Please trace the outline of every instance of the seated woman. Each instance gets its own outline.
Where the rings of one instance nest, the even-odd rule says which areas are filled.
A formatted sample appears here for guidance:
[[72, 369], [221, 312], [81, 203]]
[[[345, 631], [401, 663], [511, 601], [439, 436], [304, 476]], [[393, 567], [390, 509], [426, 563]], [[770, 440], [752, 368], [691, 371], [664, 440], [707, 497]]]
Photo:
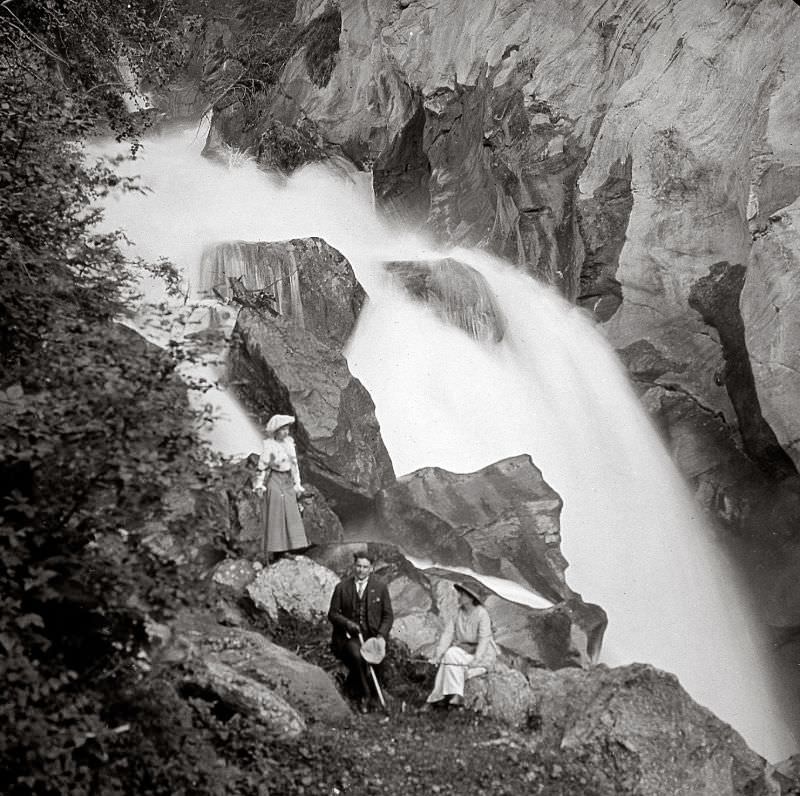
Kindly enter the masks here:
[[490, 617], [475, 587], [464, 583], [453, 585], [458, 592], [458, 610], [455, 617], [447, 624], [441, 636], [433, 662], [439, 664], [433, 690], [427, 699], [427, 706], [448, 704], [455, 707], [462, 706], [465, 680], [486, 673], [495, 664], [497, 648], [493, 638]]

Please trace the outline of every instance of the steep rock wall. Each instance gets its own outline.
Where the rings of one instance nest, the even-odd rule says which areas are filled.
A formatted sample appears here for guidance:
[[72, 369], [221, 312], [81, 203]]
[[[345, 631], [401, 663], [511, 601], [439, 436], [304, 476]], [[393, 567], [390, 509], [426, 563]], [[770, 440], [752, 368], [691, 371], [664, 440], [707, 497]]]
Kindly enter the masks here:
[[[798, 246], [791, 209], [800, 195], [800, 101], [794, 88], [800, 75], [795, 43], [800, 35], [800, 11], [791, 3], [681, 0], [540, 2], [460, 0], [341, 0], [341, 33], [327, 84], [310, 78], [307, 51], [302, 47], [288, 60], [266, 120], [308, 127], [360, 165], [373, 167], [376, 194], [400, 219], [423, 220], [445, 241], [488, 247], [551, 284], [594, 313], [614, 346], [636, 365], [631, 371], [644, 390], [667, 390], [682, 423], [670, 426], [674, 411], [659, 416], [680, 466], [690, 475], [693, 463], [684, 453], [697, 445], [711, 416], [728, 431], [711, 452], [700, 498], [737, 532], [747, 527], [750, 502], [725, 478], [715, 481], [713, 474], [754, 468], [758, 488], [778, 476], [796, 481], [798, 422], [792, 409], [800, 394], [790, 343], [800, 316], [793, 302]], [[741, 292], [727, 292], [722, 314], [741, 317], [744, 340], [735, 353], [739, 382], [725, 381], [732, 364], [717, 328], [689, 298], [719, 262], [747, 266]], [[792, 461], [769, 461], [750, 445], [753, 426], [775, 436]], [[320, 14], [326, 3], [307, 0], [296, 5], [295, 26], [303, 27]], [[745, 396], [737, 385], [753, 382]]]

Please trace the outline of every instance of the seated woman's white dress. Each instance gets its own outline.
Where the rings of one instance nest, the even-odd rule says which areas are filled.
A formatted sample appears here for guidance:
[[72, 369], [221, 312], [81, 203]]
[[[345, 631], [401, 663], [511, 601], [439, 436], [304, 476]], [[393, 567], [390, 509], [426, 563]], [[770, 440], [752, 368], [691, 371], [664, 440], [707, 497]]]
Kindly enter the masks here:
[[493, 667], [496, 660], [497, 648], [492, 635], [491, 622], [488, 612], [482, 605], [477, 605], [468, 610], [459, 609], [455, 618], [449, 622], [444, 631], [437, 647], [436, 658], [441, 661], [437, 672], [433, 690], [427, 699], [429, 703], [437, 702], [449, 695], [463, 696], [465, 680], [485, 673]]

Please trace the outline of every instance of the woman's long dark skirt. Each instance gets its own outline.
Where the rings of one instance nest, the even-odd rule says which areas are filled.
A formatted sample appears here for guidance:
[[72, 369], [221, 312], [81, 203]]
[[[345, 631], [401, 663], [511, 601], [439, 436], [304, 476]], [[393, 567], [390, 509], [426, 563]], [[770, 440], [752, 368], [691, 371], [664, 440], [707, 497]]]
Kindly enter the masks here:
[[308, 543], [294, 490], [291, 472], [282, 472], [273, 470], [269, 473], [266, 484], [266, 522], [262, 545], [262, 555], [308, 547]]

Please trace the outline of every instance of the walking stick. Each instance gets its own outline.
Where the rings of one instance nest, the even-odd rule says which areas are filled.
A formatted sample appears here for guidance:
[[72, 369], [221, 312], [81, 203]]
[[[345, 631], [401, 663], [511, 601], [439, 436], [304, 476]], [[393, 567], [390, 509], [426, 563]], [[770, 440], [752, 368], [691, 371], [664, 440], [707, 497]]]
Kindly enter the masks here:
[[[369, 671], [380, 703], [385, 714], [388, 713], [387, 706], [376, 674], [371, 664], [366, 661], [364, 661]], [[361, 632], [359, 632], [359, 640], [361, 645], [363, 646], [364, 642], [363, 636]]]

